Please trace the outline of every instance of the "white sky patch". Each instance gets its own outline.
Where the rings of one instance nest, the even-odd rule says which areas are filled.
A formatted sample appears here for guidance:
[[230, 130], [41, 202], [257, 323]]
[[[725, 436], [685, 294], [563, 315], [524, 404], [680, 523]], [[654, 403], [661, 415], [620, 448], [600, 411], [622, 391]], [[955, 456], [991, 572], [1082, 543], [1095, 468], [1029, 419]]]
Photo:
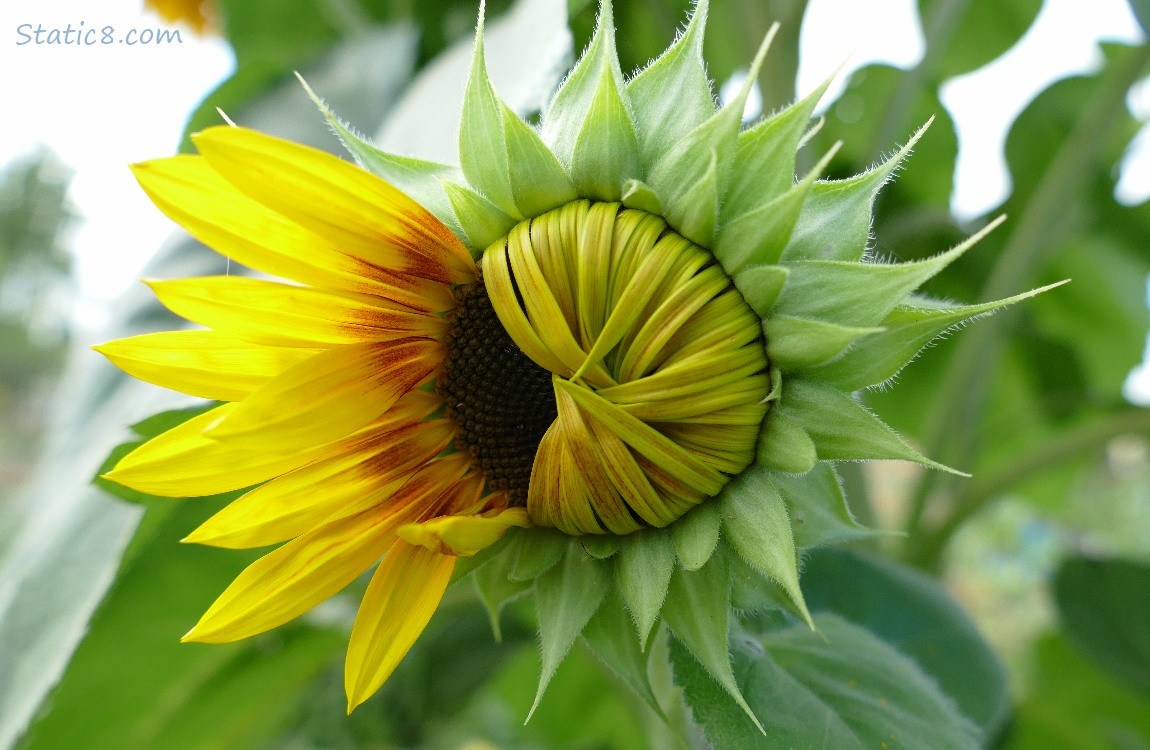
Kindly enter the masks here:
[[[950, 210], [960, 221], [978, 217], [995, 208], [1010, 195], [1011, 183], [1005, 155], [1005, 142], [1009, 126], [1043, 89], [1059, 79], [1096, 71], [1104, 61], [1097, 43], [1102, 40], [1136, 43], [1143, 38], [1125, 0], [1092, 0], [1089, 12], [1083, 12], [1082, 0], [1046, 0], [1034, 24], [1014, 47], [984, 67], [944, 83], [939, 94], [955, 121], [960, 147]], [[1150, 187], [1145, 180], [1136, 180], [1128, 168], [1122, 194], [1132, 196]]]
[[[175, 227], [157, 211], [136, 184], [127, 164], [173, 154], [187, 117], [199, 101], [231, 72], [234, 64], [230, 47], [217, 37], [199, 38], [185, 28], [165, 25], [158, 17], [143, 11], [143, 0], [54, 0], [51, 4], [29, 0], [6, 0], [0, 4], [0, 70], [4, 71], [5, 118], [0, 146], [0, 163], [5, 163], [39, 143], [48, 144], [75, 172], [69, 198], [82, 217], [72, 239], [80, 291], [74, 316], [80, 323], [98, 324], [108, 301], [120, 295], [138, 276], [142, 266]], [[140, 43], [159, 30], [178, 31], [181, 43]], [[48, 43], [52, 29], [60, 31], [55, 38], [73, 43]], [[41, 27], [40, 44], [36, 43], [36, 28]], [[64, 35], [70, 24], [73, 34]]]

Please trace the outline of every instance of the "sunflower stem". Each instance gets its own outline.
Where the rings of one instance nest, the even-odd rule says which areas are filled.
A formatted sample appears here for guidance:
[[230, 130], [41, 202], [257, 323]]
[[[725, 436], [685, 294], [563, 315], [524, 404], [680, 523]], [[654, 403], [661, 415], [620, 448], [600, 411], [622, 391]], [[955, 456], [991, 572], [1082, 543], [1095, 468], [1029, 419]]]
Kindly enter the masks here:
[[[1150, 45], [1144, 44], [1106, 70], [1096, 92], [1042, 176], [983, 291], [982, 299], [998, 299], [1027, 282], [1041, 259], [1043, 250], [1055, 245], [1049, 240], [1062, 222], [1065, 206], [1072, 204], [1084, 181], [1082, 175], [1090, 173], [1125, 107], [1126, 93], [1150, 62]], [[924, 433], [924, 453], [961, 468], [972, 459], [978, 423], [996, 367], [1008, 319], [992, 326], [978, 326], [961, 339], [926, 422]], [[920, 532], [927, 503], [935, 490], [953, 483], [953, 477], [929, 472], [919, 482], [914, 493], [906, 530], [911, 540]], [[965, 500], [954, 504], [951, 516], [938, 526], [948, 531], [931, 542], [941, 549], [970, 511], [963, 509]]]

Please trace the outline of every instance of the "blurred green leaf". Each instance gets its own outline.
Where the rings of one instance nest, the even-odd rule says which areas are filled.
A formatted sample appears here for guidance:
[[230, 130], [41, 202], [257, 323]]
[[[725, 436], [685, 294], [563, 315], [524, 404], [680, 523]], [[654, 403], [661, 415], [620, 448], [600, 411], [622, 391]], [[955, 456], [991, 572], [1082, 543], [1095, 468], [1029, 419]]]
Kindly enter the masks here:
[[1150, 567], [1125, 560], [1096, 560], [1084, 557], [1073, 557], [1064, 561], [1057, 571], [1053, 583], [1053, 592], [1067, 636], [1096, 665], [1112, 677], [1150, 697]]
[[801, 579], [811, 610], [832, 612], [866, 629], [903, 654], [912, 658], [980, 729], [984, 742], [992, 738], [1006, 717], [1009, 705], [1004, 668], [962, 610], [933, 580], [915, 571], [871, 555], [831, 548], [822, 548], [809, 551]]
[[886, 747], [891, 748], [973, 749], [979, 747], [976, 730], [914, 662], [866, 630], [830, 613], [815, 616], [816, 633], [802, 626], [758, 634], [736, 629], [732, 636], [734, 671], [741, 690], [766, 729], [764, 735], [678, 641], [671, 646], [677, 684], [682, 685], [697, 720], [701, 722], [714, 748], [845, 750]]
[[1011, 48], [1032, 24], [1042, 4], [1042, 0], [967, 0], [963, 3], [944, 0], [919, 0], [918, 5], [927, 35], [943, 52], [933, 69], [933, 79], [938, 81], [972, 71], [990, 62]]
[[88, 750], [155, 747], [176, 750], [187, 748], [246, 747], [275, 731], [293, 709], [299, 692], [341, 646], [345, 640], [339, 632], [291, 626], [236, 644], [213, 646], [180, 643], [179, 638], [254, 555], [181, 544], [177, 541], [222, 504], [222, 498], [185, 501], [162, 499], [157, 502], [177, 508], [158, 508], [164, 519], [154, 527], [145, 523], [139, 530], [149, 538], [122, 569], [112, 590], [97, 613], [62, 682], [26, 739], [24, 750], [82, 747]]
[[1001, 746], [1003, 750], [1145, 750], [1150, 747], [1150, 702], [1143, 696], [1135, 695], [1109, 679], [1090, 664], [1060, 635], [1050, 635], [1038, 642], [1034, 650], [1034, 670], [1028, 681], [1030, 689], [1017, 707], [1007, 739]]

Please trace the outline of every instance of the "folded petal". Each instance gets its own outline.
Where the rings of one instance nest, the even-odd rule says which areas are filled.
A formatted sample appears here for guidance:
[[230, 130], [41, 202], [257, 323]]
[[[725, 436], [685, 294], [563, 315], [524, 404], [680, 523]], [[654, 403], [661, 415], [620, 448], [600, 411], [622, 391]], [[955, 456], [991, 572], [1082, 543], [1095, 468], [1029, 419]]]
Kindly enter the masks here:
[[456, 557], [439, 554], [421, 546], [412, 545], [400, 540], [395, 543], [375, 573], [363, 599], [352, 631], [345, 666], [345, 685], [349, 712], [373, 694], [385, 682], [425, 628], [442, 598], [456, 561]]
[[443, 318], [419, 312], [379, 298], [326, 291], [263, 280], [232, 276], [216, 276], [148, 282], [160, 301], [177, 315], [231, 336], [264, 345], [288, 347], [322, 347], [421, 336], [437, 338], [443, 336]]
[[419, 545], [443, 555], [471, 556], [494, 543], [512, 526], [525, 528], [531, 525], [526, 508], [512, 507], [491, 516], [472, 515], [468, 516], [440, 516], [418, 524], [409, 524], [398, 529], [397, 534], [400, 538], [414, 545]]
[[213, 331], [197, 330], [152, 333], [111, 341], [93, 348], [126, 373], [140, 380], [206, 399], [226, 401], [240, 401], [270, 379], [317, 353], [316, 349], [261, 346]]
[[213, 169], [247, 195], [365, 261], [405, 274], [450, 284], [464, 283], [474, 279], [474, 264], [465, 246], [432, 214], [397, 189], [364, 170], [324, 152], [242, 128], [212, 127], [192, 137], [197, 147]]
[[427, 339], [405, 339], [381, 344], [355, 344], [322, 352], [271, 380], [210, 427], [207, 435], [224, 442], [267, 450], [288, 451], [311, 445], [326, 443], [349, 435], [378, 417], [439, 367], [443, 359], [442, 344]]
[[308, 230], [249, 197], [223, 178], [201, 156], [181, 155], [133, 165], [133, 171], [144, 190], [160, 210], [205, 244], [239, 263], [262, 272], [319, 287], [376, 295], [424, 310], [445, 310], [451, 306], [450, 295], [441, 283], [402, 274], [395, 268], [382, 267], [347, 252], [324, 237]]

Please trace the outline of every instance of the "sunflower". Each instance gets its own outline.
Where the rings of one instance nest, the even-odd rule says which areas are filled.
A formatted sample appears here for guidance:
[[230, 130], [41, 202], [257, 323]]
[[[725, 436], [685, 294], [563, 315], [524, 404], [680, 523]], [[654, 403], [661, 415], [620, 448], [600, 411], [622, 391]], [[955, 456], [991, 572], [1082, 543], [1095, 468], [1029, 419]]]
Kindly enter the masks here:
[[938, 333], [1025, 296], [965, 308], [943, 305], [911, 294], [981, 237], [924, 262], [881, 263], [867, 252], [872, 200], [921, 134], [872, 171], [840, 182], [816, 179], [831, 155], [796, 182], [795, 159], [822, 89], [744, 130], [744, 105], [775, 30], [768, 34], [739, 95], [716, 111], [701, 54], [707, 2], [699, 2], [686, 29], [664, 54], [628, 81], [617, 64], [610, 0], [603, 0], [594, 38], [533, 128], [502, 103], [486, 77], [482, 10], [459, 128], [459, 168], [382, 153], [315, 100], [360, 165], [239, 127], [213, 127], [193, 138], [199, 153], [135, 165], [138, 181], [159, 208], [198, 239], [239, 263], [294, 283], [231, 276], [149, 282], [163, 305], [206, 329], [147, 334], [99, 346], [114, 363], [139, 379], [224, 403], [154, 439], [125, 457], [107, 477], [151, 495], [185, 497], [252, 488], [188, 536], [186, 541], [240, 549], [282, 544], [243, 571], [184, 639], [220, 643], [266, 631], [309, 610], [376, 565], [351, 633], [345, 672], [349, 711], [379, 689], [427, 624], [451, 579], [470, 574], [497, 623], [504, 599], [533, 590], [538, 613], [543, 666], [536, 700], [580, 634], [645, 698], [647, 643], [662, 622], [749, 714], [729, 666], [727, 630], [731, 609], [785, 608], [810, 623], [799, 585], [798, 549], [868, 532], [850, 518], [832, 462], [897, 458], [944, 468], [917, 453], [850, 395], [855, 390], [884, 383]]
[[204, 34], [212, 31], [217, 26], [217, 11], [214, 0], [145, 0], [144, 5], [169, 23], [185, 23], [198, 34]]

